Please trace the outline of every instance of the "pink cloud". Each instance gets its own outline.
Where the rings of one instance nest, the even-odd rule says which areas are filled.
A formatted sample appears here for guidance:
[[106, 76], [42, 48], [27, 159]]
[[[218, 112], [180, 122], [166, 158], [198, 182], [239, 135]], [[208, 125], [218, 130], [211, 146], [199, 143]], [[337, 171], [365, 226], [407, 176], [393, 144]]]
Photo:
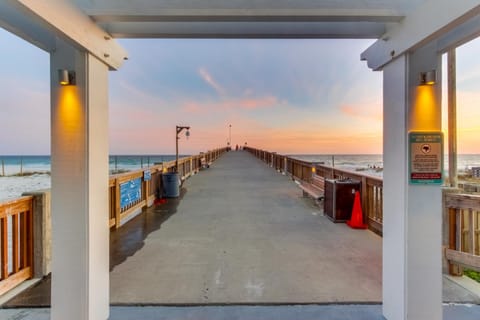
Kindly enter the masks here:
[[278, 103], [278, 99], [276, 97], [272, 96], [265, 96], [267, 97], [263, 97], [255, 99], [244, 99], [237, 102], [243, 109], [247, 109], [249, 110], [263, 108], [268, 108], [273, 106]]
[[354, 105], [342, 105], [340, 108], [341, 112], [346, 115], [352, 117], [372, 120], [381, 121], [383, 120], [383, 115], [381, 107], [375, 104], [358, 104]]
[[217, 83], [207, 70], [204, 68], [200, 68], [198, 71], [202, 79], [208, 84], [220, 95], [225, 95], [225, 91], [223, 87]]
[[188, 101], [182, 104], [181, 108], [184, 112], [191, 113], [195, 113], [236, 109], [253, 110], [258, 109], [269, 108], [273, 107], [279, 103], [279, 100], [274, 96], [266, 96], [264, 97], [254, 98], [236, 99], [232, 99], [220, 101], [210, 102], [204, 102]]

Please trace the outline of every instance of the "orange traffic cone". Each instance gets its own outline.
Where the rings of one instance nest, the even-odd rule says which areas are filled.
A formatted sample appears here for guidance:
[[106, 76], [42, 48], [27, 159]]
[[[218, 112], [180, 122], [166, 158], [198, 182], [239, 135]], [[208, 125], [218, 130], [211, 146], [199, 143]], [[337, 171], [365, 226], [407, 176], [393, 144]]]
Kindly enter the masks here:
[[354, 203], [352, 211], [351, 219], [347, 221], [347, 223], [351, 228], [360, 229], [365, 229], [369, 226], [363, 223], [363, 215], [360, 200], [360, 195], [359, 191], [356, 191], [355, 196]]

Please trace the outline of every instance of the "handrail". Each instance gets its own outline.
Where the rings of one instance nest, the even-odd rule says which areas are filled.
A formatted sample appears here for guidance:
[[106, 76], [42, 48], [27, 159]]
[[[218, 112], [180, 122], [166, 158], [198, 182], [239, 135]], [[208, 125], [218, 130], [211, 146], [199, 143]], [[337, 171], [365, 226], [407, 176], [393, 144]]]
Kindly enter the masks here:
[[[28, 279], [32, 278], [34, 274], [34, 252], [33, 215], [35, 199], [33, 196], [24, 196], [14, 199], [0, 202], [0, 295], [1, 295]], [[161, 193], [159, 180], [164, 172], [174, 171], [175, 161], [172, 161], [130, 172], [112, 175], [109, 179], [109, 221], [110, 227], [119, 228], [123, 220], [128, 218], [144, 207], [152, 205], [156, 195]], [[219, 148], [196, 155], [179, 159], [178, 171], [182, 180], [199, 171], [203, 164], [210, 164], [226, 152], [228, 148]], [[124, 206], [121, 206], [120, 195], [121, 184], [131, 184], [133, 180], [140, 188], [140, 194], [138, 198]], [[38, 207], [34, 210], [46, 210]], [[36, 237], [44, 237], [42, 233]], [[144, 178], [149, 175], [149, 179]]]
[[[175, 167], [175, 160], [125, 173], [117, 174], [110, 176], [109, 183], [109, 223], [110, 227], [119, 228], [124, 221], [139, 212], [143, 207], [150, 206], [153, 202], [156, 196], [162, 193], [160, 180], [162, 173], [174, 171]], [[178, 166], [177, 170], [182, 181], [199, 171], [202, 165], [202, 159], [208, 164], [219, 158], [223, 153], [227, 151], [227, 148], [219, 148], [196, 155], [180, 158], [178, 162]], [[133, 183], [138, 190], [138, 196], [131, 201], [121, 206], [121, 186], [129, 183]], [[147, 175], [150, 179], [144, 179]]]
[[448, 248], [445, 249], [445, 256], [449, 263], [449, 273], [457, 275], [462, 273], [461, 267], [466, 267], [480, 272], [480, 195], [451, 193], [445, 195], [445, 206], [448, 211], [449, 239]]
[[[1, 203], [0, 204], [0, 240], [1, 244], [0, 251], [0, 263], [1, 267], [0, 274], [0, 296], [4, 293], [33, 276], [33, 196], [25, 196]], [[8, 254], [11, 249], [11, 255]]]
[[365, 223], [367, 223], [371, 230], [381, 235], [383, 223], [383, 181], [381, 178], [357, 173], [350, 171], [320, 164], [297, 159], [292, 157], [249, 147], [245, 147], [244, 149], [277, 170], [289, 175], [293, 179], [305, 182], [310, 183], [314, 173], [326, 179], [341, 179], [350, 178], [361, 182], [361, 200]]

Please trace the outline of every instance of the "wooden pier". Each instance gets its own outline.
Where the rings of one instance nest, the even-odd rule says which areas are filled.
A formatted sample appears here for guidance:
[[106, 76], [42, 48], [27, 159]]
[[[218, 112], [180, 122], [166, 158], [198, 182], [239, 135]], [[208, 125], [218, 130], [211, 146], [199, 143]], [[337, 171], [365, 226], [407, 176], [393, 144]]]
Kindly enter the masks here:
[[[112, 227], [110, 242], [110, 300], [112, 304], [196, 305], [241, 304], [381, 303], [382, 239], [378, 234], [365, 230], [352, 230], [344, 224], [334, 224], [323, 215], [322, 208], [302, 196], [302, 192], [295, 181], [301, 177], [307, 182], [313, 165], [289, 158], [280, 162], [287, 165], [274, 171], [275, 162], [265, 161], [272, 158], [261, 154], [260, 159], [250, 156], [255, 153], [251, 149], [247, 151], [235, 151], [224, 153], [209, 168], [185, 180], [180, 198], [168, 199], [166, 203], [143, 208], [143, 212], [118, 228]], [[32, 305], [49, 306], [49, 279], [9, 302], [10, 306]], [[444, 301], [479, 302], [478, 298], [444, 278]], [[350, 174], [336, 169], [336, 177]], [[316, 174], [322, 174], [321, 167], [316, 166]], [[186, 159], [186, 168], [195, 168]], [[133, 179], [139, 173], [128, 173]]]

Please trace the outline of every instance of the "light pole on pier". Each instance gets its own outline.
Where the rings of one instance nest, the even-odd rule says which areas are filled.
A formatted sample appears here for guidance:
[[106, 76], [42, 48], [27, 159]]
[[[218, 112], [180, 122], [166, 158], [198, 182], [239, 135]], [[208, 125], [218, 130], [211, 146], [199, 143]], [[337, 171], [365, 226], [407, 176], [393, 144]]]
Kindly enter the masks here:
[[175, 172], [178, 173], [178, 162], [179, 152], [178, 147], [179, 133], [181, 133], [181, 131], [185, 129], [187, 130], [185, 134], [187, 138], [188, 138], [190, 134], [189, 129], [190, 131], [190, 126], [176, 126], [176, 155], [175, 168]]
[[231, 129], [232, 125], [230, 123], [229, 128], [229, 145], [231, 148], [232, 143], [231, 145]]

